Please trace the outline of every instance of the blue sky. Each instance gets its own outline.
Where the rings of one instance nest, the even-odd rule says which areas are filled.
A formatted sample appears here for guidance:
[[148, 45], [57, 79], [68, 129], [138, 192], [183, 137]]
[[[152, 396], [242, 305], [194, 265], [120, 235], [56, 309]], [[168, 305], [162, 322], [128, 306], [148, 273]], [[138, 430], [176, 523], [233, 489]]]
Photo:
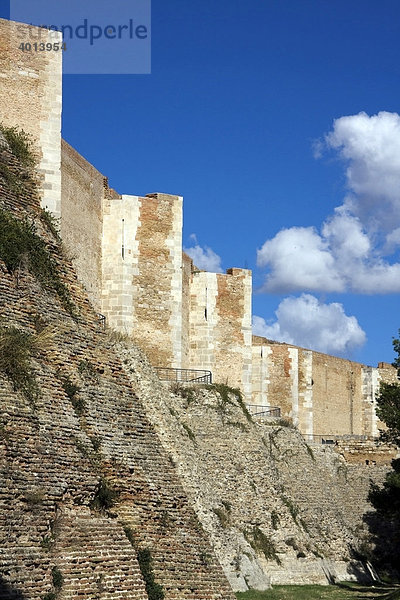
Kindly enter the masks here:
[[[64, 75], [63, 137], [110, 179], [110, 184], [121, 193], [144, 194], [155, 191], [184, 195], [184, 245], [201, 254], [207, 247], [220, 257], [222, 270], [232, 266], [252, 268], [254, 280], [254, 314], [260, 317], [258, 329], [304, 346], [311, 346], [373, 365], [393, 359], [391, 340], [400, 326], [399, 309], [400, 278], [397, 274], [398, 251], [400, 184], [400, 127], [396, 116], [400, 109], [400, 4], [393, 0], [301, 0], [169, 0], [152, 0], [152, 71], [150, 75]], [[395, 178], [399, 161], [399, 182]], [[353, 117], [363, 111], [365, 117]]]

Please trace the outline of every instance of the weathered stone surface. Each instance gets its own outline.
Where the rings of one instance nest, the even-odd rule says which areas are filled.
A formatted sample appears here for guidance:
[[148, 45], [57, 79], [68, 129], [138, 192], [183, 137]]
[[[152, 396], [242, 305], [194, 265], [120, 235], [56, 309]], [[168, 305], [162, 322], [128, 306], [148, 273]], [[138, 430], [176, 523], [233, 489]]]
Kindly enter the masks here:
[[[353, 559], [360, 537], [370, 479], [382, 482], [392, 451], [344, 442], [333, 448], [307, 445], [297, 431], [286, 427], [249, 422], [235, 397], [222, 398], [209, 389], [190, 395], [174, 394], [162, 386], [148, 363], [131, 341], [125, 345], [103, 331], [78, 278], [40, 214], [39, 204], [60, 215], [60, 63], [43, 55], [35, 65], [29, 53], [13, 62], [10, 41], [17, 25], [0, 20], [1, 63], [6, 92], [0, 110], [8, 125], [18, 125], [33, 134], [40, 161], [39, 194], [31, 186], [24, 171], [16, 189], [0, 179], [0, 206], [12, 211], [17, 218], [35, 222], [79, 311], [79, 318], [70, 317], [53, 291], [38, 284], [23, 264], [12, 275], [0, 261], [0, 317], [34, 336], [39, 324], [51, 327], [53, 338], [35, 352], [34, 370], [42, 392], [36, 402], [30, 402], [3, 377], [0, 382], [0, 597], [36, 599], [53, 590], [52, 573], [58, 568], [64, 579], [60, 597], [68, 599], [147, 598], [135, 548], [152, 550], [156, 581], [163, 585], [167, 600], [230, 600], [233, 596], [223, 571], [235, 589], [266, 588], [272, 582], [318, 582], [359, 577], [364, 569]], [[251, 338], [251, 273], [235, 268], [223, 275], [198, 272], [181, 250], [182, 198], [157, 193], [145, 197], [121, 196], [109, 188], [103, 176], [64, 143], [62, 232], [69, 247], [79, 253], [74, 262], [97, 310], [101, 307], [120, 332], [129, 332], [147, 350], [153, 364], [211, 368], [219, 379], [241, 387], [249, 399], [253, 391], [260, 403], [276, 404], [306, 433], [377, 433], [379, 426], [374, 410], [379, 380], [397, 381], [394, 369], [384, 363], [376, 369], [284, 344]], [[103, 480], [117, 495], [113, 504], [98, 511], [93, 504]], [[16, 176], [22, 172], [4, 144], [0, 156]], [[21, 104], [27, 92], [35, 98], [28, 110]], [[80, 388], [67, 394], [66, 380]]]
[[377, 368], [366, 366], [356, 362], [283, 343], [274, 342], [258, 336], [253, 336], [252, 356], [252, 400], [254, 404], [278, 406], [281, 410], [282, 416], [291, 419], [301, 432], [308, 435], [320, 435], [335, 434], [377, 437], [384, 424], [379, 421], [376, 415], [376, 398], [379, 392], [380, 382], [397, 382], [397, 371], [393, 366], [380, 362]]
[[[365, 577], [364, 567], [353, 558], [364, 532], [362, 516], [369, 507], [367, 499], [370, 480], [381, 483], [387, 471], [387, 465], [348, 464], [340, 454], [340, 448], [314, 444], [309, 447], [296, 429], [278, 425], [258, 424], [249, 421], [233, 397], [226, 403], [211, 390], [201, 389], [185, 398], [160, 385], [158, 379], [142, 353], [137, 349], [120, 344], [119, 351], [124, 358], [124, 365], [135, 389], [172, 460], [176, 465], [186, 491], [208, 535], [231, 584], [237, 590], [243, 590], [250, 586], [263, 590], [270, 580], [274, 583], [326, 583], [334, 579], [348, 580]], [[268, 559], [253, 541], [254, 527], [265, 535]]]
[[382, 425], [377, 418], [375, 408], [380, 381], [397, 381], [395, 368], [383, 363], [376, 368], [251, 335], [251, 272], [245, 269], [230, 269], [224, 274], [199, 271], [182, 251], [182, 197], [158, 192], [147, 196], [121, 195], [108, 187], [107, 179], [65, 142], [61, 143], [61, 52], [24, 52], [18, 49], [18, 42], [37, 39], [54, 41], [58, 33], [0, 19], [0, 73], [2, 92], [0, 99], [0, 119], [8, 126], [17, 126], [32, 135], [39, 162], [40, 203], [54, 215], [61, 218], [60, 231], [67, 249], [72, 257], [78, 276], [96, 310], [106, 315], [109, 325], [121, 332], [130, 334], [148, 355], [153, 365], [164, 367], [210, 369], [216, 381], [240, 387], [248, 403], [277, 406], [305, 435], [344, 434], [377, 436]]
[[19, 44], [29, 42], [53, 43], [61, 40], [61, 33], [0, 19], [0, 78], [1, 84], [0, 107], [0, 121], [7, 126], [15, 126], [23, 129], [32, 136], [39, 161], [41, 205], [49, 209], [55, 216], [60, 217], [61, 211], [61, 180], [60, 165], [61, 155], [62, 65], [62, 52], [58, 51], [35, 52], [20, 51]]
[[[28, 599], [35, 600], [52, 591], [52, 569], [58, 568], [64, 580], [61, 597], [66, 600], [102, 598], [117, 600], [127, 598], [143, 600], [147, 597], [134, 548], [123, 530], [127, 528], [134, 547], [151, 550], [155, 580], [164, 587], [166, 600], [230, 600], [233, 595], [206, 536], [198, 522], [176, 473], [123, 369], [120, 355], [113, 350], [113, 342], [103, 330], [81, 287], [71, 266], [62, 256], [59, 245], [40, 217], [39, 198], [29, 181], [15, 193], [2, 181], [0, 187], [0, 208], [12, 210], [15, 217], [34, 221], [79, 312], [79, 317], [71, 317], [51, 290], [40, 285], [25, 268], [11, 275], [0, 260], [0, 315], [5, 323], [35, 335], [38, 325], [50, 327], [52, 334], [35, 354], [33, 366], [41, 394], [33, 403], [14, 389], [6, 377], [0, 377], [0, 575], [8, 585]], [[118, 494], [114, 504], [99, 510], [92, 505], [102, 480]], [[17, 161], [3, 150], [1, 158], [16, 175], [20, 172]], [[77, 390], [69, 393], [65, 382], [76, 384]]]

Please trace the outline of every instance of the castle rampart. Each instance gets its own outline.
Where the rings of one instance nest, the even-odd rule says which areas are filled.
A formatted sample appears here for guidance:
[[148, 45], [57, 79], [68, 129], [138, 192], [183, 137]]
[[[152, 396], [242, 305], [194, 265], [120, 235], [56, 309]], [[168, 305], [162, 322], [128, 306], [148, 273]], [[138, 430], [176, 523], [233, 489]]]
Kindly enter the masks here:
[[282, 417], [291, 419], [304, 434], [363, 435], [377, 437], [384, 425], [376, 416], [376, 399], [381, 381], [397, 382], [397, 371], [392, 365], [380, 362], [378, 368], [364, 366], [359, 363], [282, 343], [275, 342], [253, 335], [253, 345], [252, 400], [254, 404], [274, 405], [281, 408]]
[[[41, 176], [41, 206], [51, 211], [57, 217], [61, 217], [61, 175], [60, 170], [61, 148], [62, 71], [62, 52], [23, 52], [18, 49], [19, 45], [28, 39], [27, 32], [36, 28], [23, 24], [0, 19], [1, 34], [0, 39], [0, 79], [1, 85], [0, 106], [0, 121], [9, 127], [21, 127], [32, 136], [39, 161], [38, 171]], [[57, 34], [41, 28], [41, 41], [45, 43], [51, 39], [52, 44], [58, 41]]]
[[283, 417], [291, 419], [304, 434], [341, 434], [377, 436], [382, 425], [377, 418], [375, 408], [380, 381], [397, 381], [396, 369], [383, 362], [376, 368], [251, 335], [251, 270], [231, 268], [224, 274], [200, 271], [182, 250], [182, 196], [156, 193], [145, 196], [121, 195], [108, 187], [107, 179], [61, 138], [61, 52], [31, 53], [14, 52], [19, 24], [0, 20], [0, 60], [3, 93], [0, 99], [0, 118], [7, 126], [18, 126], [33, 136], [40, 162], [39, 171], [42, 177], [41, 204], [61, 219], [61, 236], [72, 257], [78, 276], [97, 311], [105, 315], [111, 328], [130, 335], [147, 354], [153, 365], [161, 367], [210, 369], [215, 380], [241, 389], [248, 403], [280, 407]]
[[211, 369], [215, 380], [226, 383], [231, 386], [241, 388], [249, 402], [251, 398], [251, 272], [243, 269], [229, 269], [226, 274], [212, 273], [194, 270], [190, 290], [190, 363], [193, 368]]
[[73, 148], [62, 139], [61, 168], [61, 176], [62, 194], [60, 232], [65, 246], [74, 263], [79, 278], [85, 285], [86, 290], [91, 301], [97, 310], [101, 312], [102, 274], [102, 253], [101, 249], [103, 232], [104, 195], [104, 176], [89, 163]]

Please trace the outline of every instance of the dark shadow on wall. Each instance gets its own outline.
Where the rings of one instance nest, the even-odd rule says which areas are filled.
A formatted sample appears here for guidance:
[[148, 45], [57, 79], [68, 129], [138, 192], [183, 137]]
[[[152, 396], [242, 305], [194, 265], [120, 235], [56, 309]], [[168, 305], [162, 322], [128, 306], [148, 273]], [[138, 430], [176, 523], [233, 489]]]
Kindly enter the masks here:
[[379, 575], [390, 580], [400, 581], [400, 523], [397, 519], [383, 513], [379, 510], [367, 512], [364, 516], [364, 521], [367, 525], [371, 538], [372, 544], [367, 553], [368, 558], [378, 571]]
[[364, 515], [364, 522], [367, 524], [372, 543], [369, 549], [369, 559], [377, 569], [380, 575], [390, 580], [399, 581], [400, 577], [400, 459], [394, 459], [391, 464], [393, 469], [387, 473], [385, 483], [380, 487], [371, 482], [369, 498], [373, 508]]
[[0, 576], [0, 600], [27, 600], [27, 597], [20, 592], [14, 588], [8, 583]]

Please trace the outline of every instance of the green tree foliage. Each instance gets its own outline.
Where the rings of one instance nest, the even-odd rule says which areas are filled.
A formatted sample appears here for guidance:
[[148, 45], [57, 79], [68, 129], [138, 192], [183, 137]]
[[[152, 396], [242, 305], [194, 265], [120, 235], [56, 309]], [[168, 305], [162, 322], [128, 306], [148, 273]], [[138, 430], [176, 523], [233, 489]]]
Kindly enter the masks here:
[[394, 367], [396, 367], [398, 371], [398, 375], [400, 375], [400, 329], [398, 332], [399, 338], [393, 338], [393, 346], [394, 350], [397, 355], [397, 359], [396, 357], [393, 363], [392, 363]]
[[387, 427], [387, 430], [381, 432], [381, 438], [383, 441], [393, 443], [400, 446], [400, 385], [393, 383], [381, 383], [380, 392], [377, 401], [377, 415], [381, 421], [385, 423]]
[[5, 375], [12, 383], [15, 391], [21, 391], [30, 402], [34, 403], [39, 394], [39, 390], [31, 364], [31, 356], [35, 348], [35, 342], [34, 337], [30, 334], [22, 331], [13, 326], [5, 327], [0, 324], [0, 373]]
[[1, 123], [0, 124], [0, 131], [2, 132], [8, 143], [12, 153], [18, 158], [23, 166], [29, 168], [33, 168], [37, 160], [33, 150], [33, 141], [30, 135], [23, 131], [15, 127], [8, 127]]
[[[375, 548], [374, 557], [378, 565], [392, 576], [400, 577], [400, 459], [396, 459], [392, 461], [392, 469], [387, 475], [382, 488], [372, 485], [369, 497], [376, 511], [370, 520], [374, 536]], [[382, 383], [377, 401], [377, 416], [387, 425], [387, 431], [381, 432], [381, 439], [386, 442], [390, 442], [400, 446], [400, 384], [395, 384]], [[400, 371], [400, 339], [393, 338], [393, 346], [397, 357], [392, 364]]]

